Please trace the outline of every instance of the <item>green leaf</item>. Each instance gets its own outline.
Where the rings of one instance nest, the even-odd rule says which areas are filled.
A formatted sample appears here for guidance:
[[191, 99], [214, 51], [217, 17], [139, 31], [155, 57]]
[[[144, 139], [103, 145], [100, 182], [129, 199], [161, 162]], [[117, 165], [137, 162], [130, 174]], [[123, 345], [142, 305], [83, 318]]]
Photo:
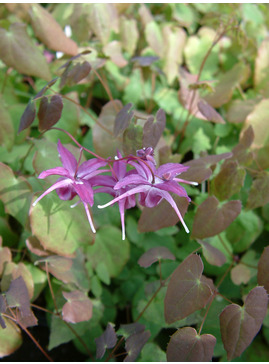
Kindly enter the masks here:
[[127, 51], [131, 57], [133, 55], [136, 49], [138, 40], [139, 40], [139, 34], [137, 26], [137, 23], [135, 19], [129, 19], [121, 15], [120, 20], [120, 31], [121, 43], [123, 47], [123, 49]]
[[150, 46], [158, 56], [162, 57], [164, 52], [164, 43], [162, 34], [161, 30], [159, 26], [155, 21], [151, 21], [146, 25], [145, 30], [145, 34], [146, 40]]
[[192, 254], [181, 263], [173, 273], [169, 282], [164, 302], [165, 321], [169, 324], [182, 319], [194, 312], [206, 306], [212, 294], [212, 283], [206, 278], [202, 276], [203, 268], [203, 264], [201, 258], [197, 255]]
[[165, 247], [161, 246], [153, 248], [150, 249], [139, 258], [138, 263], [141, 267], [147, 268], [153, 264], [154, 263], [161, 260], [162, 259], [166, 259], [175, 260], [175, 256], [170, 252], [170, 250]]
[[211, 149], [211, 147], [210, 138], [207, 136], [202, 128], [199, 128], [195, 134], [193, 136], [193, 152], [197, 155], [201, 154], [200, 153], [200, 152], [205, 151]]
[[0, 137], [0, 145], [4, 145], [9, 151], [11, 149], [14, 143], [15, 135], [13, 123], [11, 118], [9, 112], [5, 106], [2, 99], [0, 99], [0, 126], [1, 130]]
[[131, 123], [128, 128], [124, 131], [123, 136], [123, 151], [125, 155], [127, 155], [131, 154], [136, 155], [136, 151], [142, 148], [143, 144], [143, 129], [141, 125], [136, 125], [132, 123]]
[[13, 23], [8, 30], [0, 28], [0, 40], [1, 46], [0, 53], [0, 57], [7, 66], [15, 68], [20, 73], [39, 77], [49, 81], [51, 78], [50, 72], [45, 58], [38, 49], [33, 43], [31, 39], [28, 35], [26, 31], [26, 25], [21, 23]]
[[260, 258], [258, 265], [258, 272], [257, 277], [258, 283], [262, 286], [269, 292], [269, 268], [268, 264], [269, 258], [269, 246], [265, 247], [263, 252]]
[[121, 44], [119, 41], [113, 40], [104, 46], [103, 49], [104, 54], [108, 57], [110, 57], [111, 61], [118, 67], [120, 68], [125, 67], [128, 63], [122, 54]]
[[243, 252], [243, 251], [247, 250], [250, 246], [257, 238], [261, 233], [263, 228], [263, 224], [261, 219], [252, 211], [247, 211], [247, 212], [243, 210], [234, 222], [227, 228], [226, 233], [227, 238], [233, 247], [233, 251], [237, 253]]
[[94, 245], [87, 247], [87, 258], [89, 262], [91, 262], [92, 266], [95, 270], [100, 262], [103, 262], [106, 266], [110, 277], [116, 277], [121, 271], [125, 265], [129, 258], [130, 250], [129, 244], [128, 240], [122, 240], [121, 233], [119, 229], [112, 226], [107, 226], [99, 229], [96, 235]]
[[185, 327], [178, 330], [172, 335], [167, 347], [167, 361], [177, 361], [192, 362], [203, 361], [208, 362], [212, 360], [213, 355], [214, 347], [216, 343], [216, 339], [213, 335], [207, 334], [199, 335], [195, 329], [191, 327]]
[[114, 4], [110, 4], [96, 3], [97, 4], [92, 4], [89, 12], [90, 16], [90, 21], [91, 29], [96, 35], [100, 42], [104, 45], [108, 42], [110, 36], [111, 30], [118, 31], [118, 16], [117, 11]]
[[4, 202], [5, 206], [5, 211], [9, 214], [16, 218], [24, 227], [28, 218], [28, 213], [32, 196], [31, 187], [26, 180], [22, 177], [16, 178], [13, 173], [12, 169], [6, 165], [0, 162], [0, 199]]
[[259, 47], [257, 56], [255, 60], [255, 71], [254, 75], [255, 89], [262, 93], [264, 97], [268, 97], [269, 95], [268, 80], [269, 82], [269, 39], [265, 38]]
[[32, 206], [30, 210], [30, 221], [32, 232], [38, 239], [44, 248], [50, 251], [63, 256], [71, 256], [76, 251], [79, 246], [89, 244], [92, 242], [93, 237], [84, 208], [83, 203], [73, 209], [70, 208], [70, 201], [62, 201], [52, 195], [47, 195], [34, 207]]
[[2, 358], [11, 354], [15, 351], [21, 346], [23, 342], [21, 334], [21, 330], [19, 328], [14, 322], [4, 318], [6, 328], [4, 329], [0, 327], [0, 358]]

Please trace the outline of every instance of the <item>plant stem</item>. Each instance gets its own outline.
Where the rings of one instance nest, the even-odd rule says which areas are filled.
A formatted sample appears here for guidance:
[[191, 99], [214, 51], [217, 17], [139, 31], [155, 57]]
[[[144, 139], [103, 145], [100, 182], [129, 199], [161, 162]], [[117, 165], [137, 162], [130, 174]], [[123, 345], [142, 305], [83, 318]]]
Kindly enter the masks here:
[[53, 301], [54, 305], [57, 315], [59, 314], [58, 311], [57, 305], [53, 290], [51, 284], [48, 268], [48, 264], [46, 260], [45, 265], [46, 271], [49, 287]]
[[205, 321], [208, 314], [210, 308], [213, 302], [216, 295], [215, 293], [211, 298], [209, 304], [208, 302], [208, 306], [206, 312], [204, 316], [201, 324], [199, 330], [198, 334], [199, 336], [201, 332]]

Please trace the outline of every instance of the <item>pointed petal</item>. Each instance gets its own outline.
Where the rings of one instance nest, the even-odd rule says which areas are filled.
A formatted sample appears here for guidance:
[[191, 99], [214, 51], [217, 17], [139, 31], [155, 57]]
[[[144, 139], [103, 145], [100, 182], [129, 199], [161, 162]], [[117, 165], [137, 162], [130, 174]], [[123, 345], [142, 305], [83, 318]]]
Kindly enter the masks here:
[[178, 216], [186, 232], [189, 233], [189, 230], [185, 223], [177, 206], [175, 202], [168, 192], [160, 190], [158, 192], [161, 196], [167, 200], [173, 208]]
[[176, 182], [172, 181], [166, 181], [168, 182], [161, 183], [156, 185], [157, 188], [163, 190], [177, 194], [179, 196], [184, 197], [188, 199], [188, 201], [191, 201], [186, 191], [183, 187], [179, 185]]
[[90, 182], [92, 187], [97, 186], [102, 186], [111, 187], [113, 188], [116, 182], [115, 178], [111, 177], [113, 176], [105, 175], [99, 175], [91, 178]]
[[145, 198], [143, 202], [143, 206], [144, 205], [150, 208], [157, 206], [161, 201], [163, 197], [158, 193], [158, 189], [154, 188], [151, 188], [145, 196]]
[[145, 192], [150, 188], [152, 187], [148, 186], [144, 186], [146, 185], [142, 186], [135, 187], [132, 189], [119, 196], [111, 201], [104, 205], [98, 205], [98, 208], [104, 208], [113, 204], [125, 198], [135, 194], [138, 193]]
[[177, 182], [182, 183], [188, 184], [196, 186], [200, 184], [198, 182], [183, 180], [185, 179], [176, 178], [172, 179]]
[[123, 187], [125, 187], [131, 185], [141, 184], [146, 185], [151, 185], [149, 182], [139, 175], [137, 174], [133, 174], [128, 176], [127, 176], [120, 181], [115, 184], [114, 189], [117, 190]]
[[95, 227], [94, 227], [92, 219], [87, 203], [83, 202], [87, 216], [89, 222], [91, 227], [92, 232], [95, 233], [96, 233]]
[[116, 191], [111, 187], [101, 187], [96, 189], [95, 188], [94, 193], [106, 193], [111, 195], [115, 197], [116, 195]]
[[[156, 171], [156, 170], [155, 166], [151, 163], [148, 162], [138, 161], [138, 163], [133, 161], [127, 162], [130, 164], [136, 169], [137, 173], [141, 176], [146, 180], [150, 182], [152, 182], [153, 177], [152, 175], [152, 171], [154, 175]], [[148, 168], [146, 164], [147, 163], [150, 167], [151, 169]]]
[[66, 187], [71, 185], [72, 183], [73, 182], [69, 179], [64, 179], [55, 183], [48, 189], [39, 197], [34, 201], [35, 202], [31, 205], [34, 206], [45, 196], [54, 190], [58, 188]]
[[189, 166], [185, 166], [181, 164], [177, 163], [168, 163], [161, 165], [157, 170], [157, 174], [160, 178], [165, 174], [167, 173], [171, 175], [170, 179], [171, 178], [172, 180], [175, 176], [180, 174], [188, 170], [189, 168]]
[[74, 181], [73, 186], [76, 192], [80, 198], [83, 202], [84, 203], [88, 203], [92, 206], [94, 202], [94, 194], [91, 186], [89, 182], [85, 181], [81, 182], [75, 182]]
[[126, 201], [122, 200], [118, 202], [119, 206], [120, 215], [121, 219], [122, 231], [122, 240], [125, 240], [125, 220], [124, 216], [125, 212], [125, 202]]
[[80, 178], [90, 178], [87, 176], [91, 175], [92, 172], [95, 171], [101, 167], [103, 167], [107, 165], [107, 162], [96, 158], [93, 158], [82, 163], [79, 167], [77, 172], [77, 176]]
[[69, 171], [66, 169], [62, 167], [58, 167], [50, 169], [41, 172], [39, 176], [38, 177], [39, 179], [43, 179], [51, 175], [58, 175], [66, 177], [71, 177]]
[[[118, 161], [116, 160], [113, 165], [113, 169], [115, 172], [118, 179], [120, 180], [125, 177], [126, 173], [126, 169], [127, 163], [126, 161]], [[117, 154], [118, 158], [122, 158], [121, 154], [118, 152]]]
[[74, 176], [77, 166], [77, 161], [73, 154], [66, 148], [61, 144], [60, 140], [59, 140], [57, 145], [63, 167], [67, 169], [69, 171], [70, 175]]

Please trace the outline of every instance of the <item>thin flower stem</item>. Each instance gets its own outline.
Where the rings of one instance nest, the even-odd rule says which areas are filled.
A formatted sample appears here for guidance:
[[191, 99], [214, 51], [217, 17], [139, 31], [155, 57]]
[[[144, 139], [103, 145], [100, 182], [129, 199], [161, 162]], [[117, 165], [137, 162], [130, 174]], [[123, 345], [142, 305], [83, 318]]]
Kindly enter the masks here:
[[250, 268], [257, 269], [258, 269], [258, 267], [244, 262], [242, 261], [239, 262], [239, 263], [246, 266]]
[[115, 101], [109, 88], [107, 84], [107, 83], [104, 82], [102, 78], [99, 74], [95, 69], [92, 69], [93, 73], [95, 73], [95, 74], [101, 83], [107, 93], [108, 96], [111, 102], [112, 100], [113, 102], [114, 107], [116, 112], [119, 112], [120, 111], [115, 102], [114, 101]]
[[26, 333], [31, 339], [38, 348], [47, 359], [51, 362], [53, 362], [53, 360], [45, 351], [37, 341], [34, 337], [24, 325], [17, 321], [17, 320], [13, 313], [13, 317], [3, 313], [1, 313], [2, 316], [7, 318], [13, 321], [14, 322], [19, 326], [20, 326], [22, 330], [26, 332]]
[[233, 258], [233, 255], [229, 249], [224, 241], [220, 235], [219, 233], [218, 236], [218, 237], [220, 241], [224, 248], [231, 257]]
[[200, 335], [205, 321], [207, 317], [209, 310], [213, 302], [216, 295], [215, 293], [211, 298], [209, 304], [208, 302], [208, 306], [206, 312], [204, 316], [201, 324], [199, 330], [198, 335]]
[[220, 293], [218, 291], [217, 294], [218, 295], [230, 303], [233, 304], [233, 302], [229, 299]]
[[220, 288], [219, 287], [222, 283], [226, 277], [227, 275], [230, 271], [234, 265], [234, 263], [233, 261], [226, 271], [218, 283], [216, 287], [216, 288]]
[[43, 311], [56, 316], [60, 316], [58, 314], [54, 312], [42, 307], [32, 303], [30, 305], [35, 308], [39, 310]]
[[48, 269], [48, 264], [46, 260], [45, 265], [45, 267], [48, 281], [49, 287], [51, 294], [55, 309], [57, 314], [58, 314], [58, 309], [56, 301], [53, 290], [51, 284], [50, 277]]
[[107, 359], [106, 360], [107, 363], [114, 355], [114, 354], [116, 351], [120, 346], [124, 340], [125, 339], [123, 335], [121, 338], [110, 353]]
[[162, 278], [161, 263], [161, 259], [160, 258], [158, 259], [159, 265], [159, 270], [160, 280], [160, 284], [162, 284]]
[[162, 282], [159, 287], [152, 296], [150, 300], [149, 300], [144, 308], [140, 313], [134, 322], [140, 321], [139, 320], [143, 315], [144, 313], [150, 305], [164, 285], [164, 283]]

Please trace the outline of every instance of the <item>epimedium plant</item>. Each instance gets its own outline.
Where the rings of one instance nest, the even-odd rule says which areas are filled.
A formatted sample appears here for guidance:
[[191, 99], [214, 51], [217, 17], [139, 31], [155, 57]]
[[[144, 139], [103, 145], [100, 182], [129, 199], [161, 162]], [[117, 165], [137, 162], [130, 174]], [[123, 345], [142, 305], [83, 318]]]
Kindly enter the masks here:
[[[149, 4], [54, 4], [43, 6], [36, 4], [7, 4], [1, 10], [0, 30], [2, 81], [0, 112], [1, 133], [0, 194], [0, 279], [0, 357], [10, 355], [22, 345], [23, 330], [48, 360], [53, 360], [52, 349], [70, 341], [90, 360], [161, 361], [261, 360], [268, 357], [269, 328], [268, 321], [268, 160], [268, 136], [265, 122], [268, 111], [267, 55], [268, 51], [266, 5], [260, 4]], [[31, 327], [37, 326], [40, 313], [45, 311], [50, 332], [47, 349], [35, 338]], [[72, 40], [62, 29], [67, 26], [72, 29]], [[63, 58], [55, 58], [55, 52], [64, 52]]]

